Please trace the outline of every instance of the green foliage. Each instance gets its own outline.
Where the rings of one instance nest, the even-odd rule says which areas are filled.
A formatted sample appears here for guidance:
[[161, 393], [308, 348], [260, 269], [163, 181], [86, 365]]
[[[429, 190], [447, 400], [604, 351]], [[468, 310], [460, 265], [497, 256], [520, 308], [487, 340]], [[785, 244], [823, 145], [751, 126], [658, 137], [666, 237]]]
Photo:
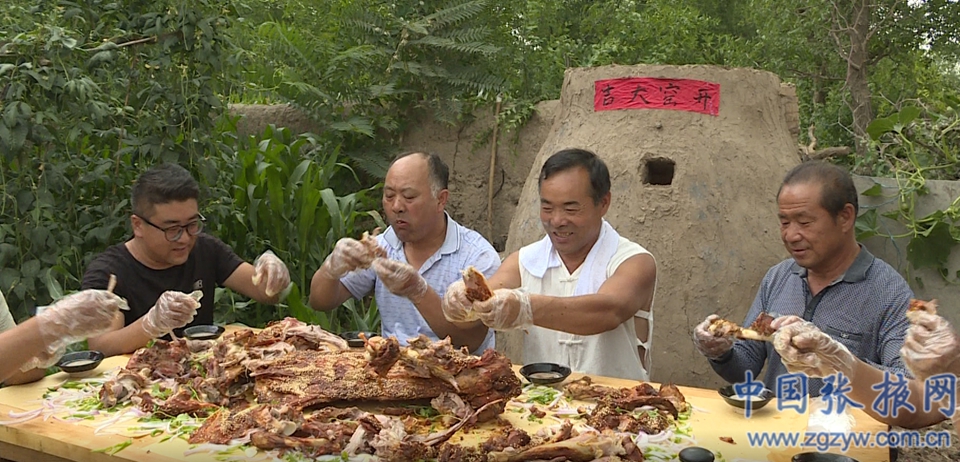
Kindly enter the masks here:
[[[190, 167], [203, 187], [210, 229], [250, 261], [269, 247], [289, 263], [295, 285], [287, 305], [267, 308], [220, 290], [217, 295], [225, 319], [258, 325], [288, 314], [337, 330], [344, 327], [376, 329], [377, 310], [367, 299], [328, 313], [315, 313], [304, 305], [309, 278], [337, 239], [374, 227], [378, 185], [406, 130], [424, 114], [461, 124], [474, 109], [502, 97], [500, 128], [517, 128], [531, 116], [535, 102], [558, 98], [566, 68], [610, 64], [712, 64], [766, 69], [797, 85], [803, 127], [815, 123], [820, 146], [853, 145], [842, 36], [834, 36], [849, 6], [818, 0], [798, 4], [768, 0], [590, 1], [420, 0], [231, 0], [226, 2], [13, 0], [0, 4], [0, 287], [7, 294], [18, 318], [76, 286], [90, 256], [125, 238], [129, 187], [141, 170], [160, 161], [176, 161]], [[960, 75], [955, 68], [960, 11], [953, 0], [882, 1], [872, 3], [869, 80], [877, 113], [895, 115], [878, 119], [869, 129], [874, 138], [865, 156], [839, 159], [859, 173], [897, 177], [901, 184], [899, 219], [911, 232], [911, 262], [917, 267], [941, 265], [944, 254], [931, 251], [956, 241], [955, 206], [929, 217], [915, 217], [914, 198], [924, 193], [926, 179], [957, 179], [956, 113]], [[260, 136], [236, 138], [236, 120], [223, 116], [223, 101], [291, 103], [313, 118], [319, 133], [297, 136], [273, 126]], [[879, 233], [875, 211], [857, 222], [862, 235]], [[918, 101], [919, 113], [906, 108], [904, 101]]]
[[176, 160], [204, 171], [206, 153], [220, 150], [211, 118], [223, 108], [217, 92], [230, 56], [223, 48], [221, 30], [230, 24], [222, 3], [203, 0], [186, 5], [166, 0], [151, 3], [149, 8], [138, 2], [19, 0], [0, 4], [0, 179], [4, 188], [0, 196], [0, 290], [4, 291], [17, 318], [24, 318], [38, 304], [45, 304], [63, 293], [65, 287], [76, 288], [87, 260], [107, 246], [120, 241], [125, 232], [129, 186], [142, 167], [163, 160]]
[[492, 28], [478, 21], [492, 9], [485, 0], [462, 0], [425, 4], [421, 2], [338, 2], [321, 0], [288, 2], [269, 10], [268, 18], [260, 11], [268, 2], [253, 2], [248, 12], [252, 16], [232, 29], [237, 41], [244, 44], [245, 82], [241, 96], [246, 101], [279, 101], [292, 103], [323, 128], [316, 139], [340, 146], [350, 165], [374, 179], [384, 177], [389, 157], [395, 153], [402, 131], [413, 118], [425, 110], [444, 120], [455, 122], [469, 107], [478, 94], [496, 95], [503, 87], [503, 79], [493, 72], [492, 59], [500, 48], [490, 42]]
[[[78, 287], [85, 264], [97, 253], [128, 238], [129, 187], [142, 170], [158, 162], [174, 161], [191, 167], [203, 187], [210, 228], [249, 262], [269, 247], [288, 263], [296, 286], [284, 307], [265, 307], [240, 298], [226, 290], [216, 292], [223, 318], [258, 326], [292, 312], [307, 320], [318, 319], [305, 304], [303, 289], [336, 240], [372, 226], [377, 186], [364, 186], [348, 166], [336, 138], [293, 137], [288, 130], [271, 128], [264, 136], [236, 139], [235, 120], [217, 117], [224, 108], [218, 93], [238, 86], [231, 78], [236, 57], [223, 31], [231, 25], [232, 6], [203, 0], [187, 6], [178, 2], [130, 3], [19, 1], [0, 6], [0, 138], [2, 191], [0, 195], [0, 284], [17, 318], [25, 318], [37, 304], [45, 304]], [[324, 325], [376, 326], [376, 308], [359, 304], [336, 311]]]
[[[289, 313], [302, 320], [338, 331], [339, 317], [364, 316], [369, 312], [363, 307], [348, 307], [344, 313], [334, 313], [332, 318], [323, 313], [314, 312], [306, 302], [306, 290], [314, 273], [342, 236], [357, 236], [375, 226], [386, 227], [374, 209], [379, 198], [379, 185], [361, 189], [359, 180], [345, 163], [336, 146], [327, 145], [308, 134], [293, 136], [289, 129], [270, 126], [262, 136], [252, 136], [238, 141], [236, 149], [221, 155], [221, 173], [218, 186], [231, 201], [212, 210], [216, 217], [215, 234], [226, 242], [231, 243], [238, 254], [251, 260], [268, 248], [287, 263], [294, 286], [284, 305], [271, 310], [252, 304], [230, 303], [224, 320], [242, 319], [246, 323], [258, 326]], [[335, 192], [352, 189], [358, 192], [340, 195]]]
[[[858, 239], [879, 235], [894, 238], [909, 238], [907, 257], [913, 269], [934, 268], [947, 280], [951, 280], [947, 267], [949, 256], [960, 240], [960, 228], [956, 225], [960, 217], [960, 197], [945, 209], [921, 216], [917, 212], [917, 200], [929, 193], [926, 183], [931, 179], [960, 179], [960, 115], [954, 107], [940, 114], [920, 106], [906, 105], [893, 115], [875, 119], [867, 129], [872, 141], [870, 154], [858, 167], [874, 175], [896, 177], [898, 186], [897, 209], [882, 216], [899, 221], [907, 230], [901, 234], [891, 234], [880, 227], [877, 209], [871, 209], [859, 217], [857, 224]], [[879, 195], [879, 185], [864, 192], [868, 196]]]
[[[750, 59], [743, 64], [777, 73], [782, 79], [796, 83], [801, 115], [801, 126], [815, 125], [820, 146], [854, 146], [851, 112], [846, 103], [851, 99], [845, 84], [848, 67], [849, 38], [845, 34], [854, 3], [813, 0], [801, 3], [766, 0], [744, 0], [733, 3], [741, 5], [737, 11], [743, 12], [740, 29]], [[946, 39], [960, 35], [960, 10], [955, 2], [944, 0], [910, 2], [884, 0], [871, 3], [867, 71], [876, 113], [888, 113], [896, 110], [895, 106], [904, 101], [942, 92], [944, 88], [938, 62], [943, 59], [955, 63], [958, 56], [956, 40]], [[744, 33], [754, 29], [755, 34]]]

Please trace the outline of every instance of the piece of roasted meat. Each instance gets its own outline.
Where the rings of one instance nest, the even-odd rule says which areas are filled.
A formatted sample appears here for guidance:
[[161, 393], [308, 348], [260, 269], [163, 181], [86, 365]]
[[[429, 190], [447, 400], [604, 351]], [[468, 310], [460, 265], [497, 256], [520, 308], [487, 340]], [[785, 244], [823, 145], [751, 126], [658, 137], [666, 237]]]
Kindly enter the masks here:
[[926, 301], [915, 299], [911, 299], [906, 315], [910, 322], [916, 322], [917, 316], [920, 312], [924, 312], [935, 315], [937, 314], [937, 310], [938, 304], [937, 300]]
[[471, 301], [484, 301], [489, 299], [494, 295], [491, 291], [484, 275], [471, 265], [468, 268], [462, 271], [462, 275], [466, 288], [466, 298]]
[[767, 313], [760, 313], [755, 321], [749, 327], [744, 328], [733, 322], [722, 319], [717, 319], [712, 322], [708, 328], [708, 331], [717, 337], [733, 336], [740, 339], [764, 341], [772, 341], [775, 330], [771, 327], [771, 322], [775, 319]]
[[360, 241], [366, 248], [368, 252], [368, 259], [364, 259], [365, 264], [362, 268], [368, 268], [370, 264], [372, 264], [373, 260], [377, 258], [387, 258], [387, 253], [378, 243], [376, 237], [380, 233], [380, 228], [376, 228], [372, 234], [368, 232], [363, 233]]
[[386, 374], [400, 358], [400, 348], [399, 343], [395, 337], [384, 338], [378, 336], [367, 339], [364, 333], [360, 333], [360, 338], [364, 341], [366, 358], [368, 362], [367, 369], [372, 371], [379, 376], [385, 376]]

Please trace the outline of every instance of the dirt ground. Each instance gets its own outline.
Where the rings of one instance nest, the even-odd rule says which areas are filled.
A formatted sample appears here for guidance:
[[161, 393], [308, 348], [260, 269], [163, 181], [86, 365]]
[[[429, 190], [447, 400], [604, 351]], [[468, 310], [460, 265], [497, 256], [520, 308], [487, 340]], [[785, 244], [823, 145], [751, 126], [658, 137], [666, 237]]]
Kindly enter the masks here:
[[[517, 133], [500, 133], [495, 169], [492, 228], [487, 219], [491, 144], [476, 138], [489, 139], [493, 109], [478, 113], [477, 121], [459, 128], [424, 121], [404, 136], [404, 149], [424, 149], [441, 155], [451, 167], [451, 198], [448, 210], [455, 219], [487, 236], [498, 250], [510, 252], [543, 237], [538, 215], [537, 176], [541, 165], [550, 154], [569, 146], [593, 150], [606, 161], [611, 171], [613, 202], [606, 217], [622, 235], [648, 248], [658, 260], [658, 286], [656, 296], [652, 380], [712, 388], [722, 383], [692, 346], [692, 328], [711, 312], [738, 321], [744, 317], [768, 268], [787, 256], [776, 232], [775, 193], [785, 172], [797, 163], [797, 102], [792, 87], [782, 85], [776, 75], [755, 70], [700, 66], [612, 66], [599, 68], [567, 70], [561, 100], [540, 103], [536, 116]], [[622, 77], [650, 77], [696, 79], [720, 84], [720, 115], [655, 109], [594, 112], [594, 80]], [[521, 334], [498, 335], [498, 347], [515, 361], [522, 362]]]

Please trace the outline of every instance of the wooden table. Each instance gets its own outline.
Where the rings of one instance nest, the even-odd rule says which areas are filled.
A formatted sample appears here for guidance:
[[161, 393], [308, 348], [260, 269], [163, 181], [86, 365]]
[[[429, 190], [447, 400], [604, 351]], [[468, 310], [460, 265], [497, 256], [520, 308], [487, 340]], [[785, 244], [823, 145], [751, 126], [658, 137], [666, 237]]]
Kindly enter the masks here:
[[[61, 462], [66, 460], [84, 462], [117, 462], [121, 460], [136, 462], [212, 462], [216, 460], [214, 454], [197, 454], [185, 457], [182, 453], [190, 447], [185, 441], [174, 439], [161, 443], [159, 437], [144, 437], [135, 439], [132, 445], [112, 456], [90, 451], [105, 448], [129, 440], [124, 436], [104, 434], [94, 435], [95, 421], [76, 424], [38, 418], [15, 426], [0, 426], [0, 458], [21, 462]], [[791, 455], [813, 449], [749, 447], [745, 432], [776, 431], [804, 432], [808, 416], [791, 410], [777, 411], [776, 401], [757, 411], [748, 419], [744, 417], [743, 411], [727, 405], [714, 390], [680, 387], [687, 399], [695, 408], [691, 420], [694, 435], [699, 445], [722, 453], [727, 462], [742, 461], [790, 462]], [[47, 377], [40, 382], [0, 389], [0, 420], [9, 420], [8, 411], [22, 412], [39, 408], [39, 399], [48, 388], [55, 387], [69, 379], [76, 379], [63, 373], [59, 373]], [[849, 451], [848, 455], [862, 462], [889, 461], [887, 448], [857, 448]], [[875, 421], [861, 411], [854, 409], [855, 424], [854, 431], [873, 432], [886, 430], [886, 426]], [[128, 357], [120, 356], [106, 359], [95, 372], [105, 372], [125, 364]], [[594, 382], [618, 387], [633, 386], [636, 382], [595, 376]], [[535, 424], [519, 420], [519, 414], [507, 411], [503, 416], [523, 429]], [[732, 437], [736, 445], [721, 441], [719, 437]], [[546, 419], [543, 425], [555, 423]], [[569, 379], [580, 378], [577, 373]]]

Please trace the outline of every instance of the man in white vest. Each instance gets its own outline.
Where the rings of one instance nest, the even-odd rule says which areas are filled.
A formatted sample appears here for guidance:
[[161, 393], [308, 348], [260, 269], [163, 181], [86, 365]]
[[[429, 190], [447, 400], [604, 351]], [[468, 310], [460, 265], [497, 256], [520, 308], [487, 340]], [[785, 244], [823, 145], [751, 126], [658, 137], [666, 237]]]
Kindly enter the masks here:
[[[544, 238], [511, 254], [488, 281], [494, 297], [484, 301], [469, 301], [463, 281], [452, 284], [444, 295], [443, 306], [445, 316], [452, 321], [480, 320], [489, 327], [498, 330], [524, 329], [524, 362], [556, 362], [583, 373], [640, 380], [649, 380], [653, 303], [656, 284], [656, 265], [654, 257], [643, 247], [620, 236], [604, 218], [611, 202], [609, 171], [604, 162], [593, 153], [582, 149], [564, 149], [552, 155], [542, 167], [539, 178], [540, 218], [546, 234]], [[638, 347], [644, 347], [643, 362]], [[637, 325], [641, 326], [640, 340], [637, 335]]]

